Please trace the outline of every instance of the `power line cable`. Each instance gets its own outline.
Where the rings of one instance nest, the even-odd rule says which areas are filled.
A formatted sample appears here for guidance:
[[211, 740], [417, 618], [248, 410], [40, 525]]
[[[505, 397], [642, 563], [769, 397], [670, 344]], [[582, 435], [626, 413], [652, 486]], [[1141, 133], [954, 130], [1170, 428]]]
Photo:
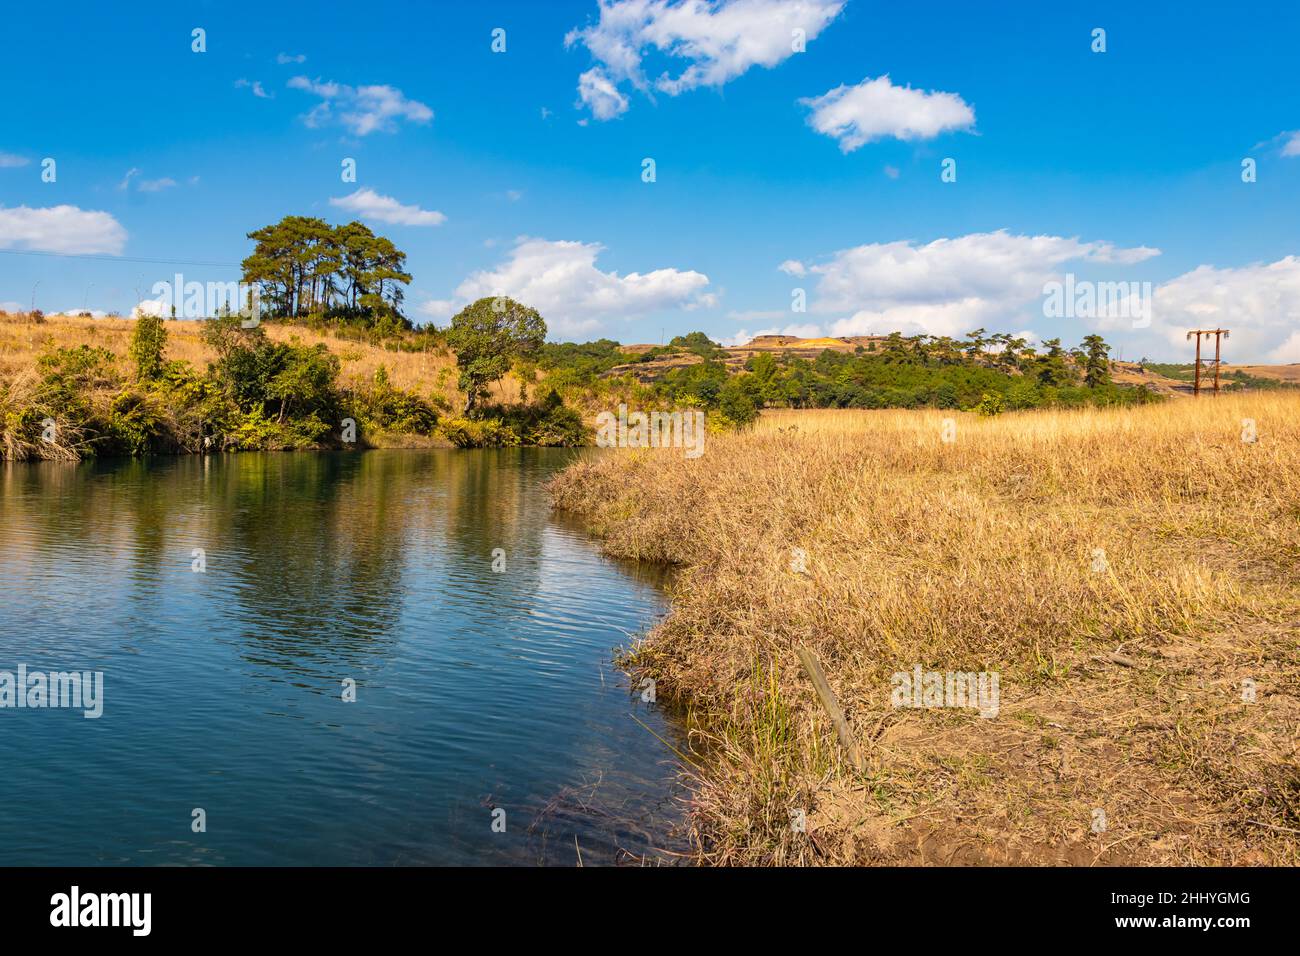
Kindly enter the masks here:
[[209, 261], [117, 256], [86, 254], [72, 254], [23, 250], [0, 249], [0, 254], [80, 259], [93, 261], [142, 263], [199, 266], [234, 268], [240, 268], [239, 264]]

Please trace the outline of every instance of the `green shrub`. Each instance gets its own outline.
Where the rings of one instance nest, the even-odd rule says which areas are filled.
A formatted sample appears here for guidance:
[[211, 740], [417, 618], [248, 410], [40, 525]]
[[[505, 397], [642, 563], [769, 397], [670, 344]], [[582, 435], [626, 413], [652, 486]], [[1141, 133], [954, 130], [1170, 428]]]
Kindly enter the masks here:
[[997, 393], [984, 393], [975, 409], [980, 416], [989, 417], [995, 416], [1001, 414], [1004, 409], [1003, 397]]
[[564, 405], [559, 393], [550, 388], [537, 402], [486, 406], [479, 410], [484, 419], [498, 421], [519, 438], [521, 444], [545, 446], [580, 446], [588, 443], [590, 435], [581, 415], [574, 409]]
[[350, 396], [350, 409], [364, 430], [379, 430], [410, 434], [432, 435], [438, 423], [438, 412], [432, 404], [413, 392], [395, 387], [390, 384], [386, 368], [380, 366], [375, 373], [373, 386], [353, 390]]
[[136, 321], [129, 347], [129, 355], [136, 367], [137, 378], [141, 381], [152, 381], [160, 375], [164, 366], [164, 353], [167, 335], [162, 319], [156, 316], [141, 315]]
[[461, 448], [488, 447], [512, 447], [521, 444], [518, 434], [497, 419], [469, 419], [459, 417], [443, 419], [436, 430], [451, 443]]
[[170, 452], [176, 450], [169, 436], [164, 416], [158, 400], [154, 395], [133, 389], [127, 389], [115, 396], [110, 406], [102, 450], [106, 453], [138, 456], [156, 452]]

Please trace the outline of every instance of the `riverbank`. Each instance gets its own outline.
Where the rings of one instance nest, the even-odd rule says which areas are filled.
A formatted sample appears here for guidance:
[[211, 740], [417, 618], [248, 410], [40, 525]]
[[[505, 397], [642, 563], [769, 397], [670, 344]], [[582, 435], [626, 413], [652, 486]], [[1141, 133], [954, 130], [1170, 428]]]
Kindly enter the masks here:
[[[688, 709], [695, 752], [691, 836], [700, 862], [716, 864], [1284, 864], [1300, 863], [1299, 656], [1296, 639], [1300, 608], [1300, 398], [1259, 393], [1124, 409], [1028, 412], [987, 418], [949, 412], [767, 412], [751, 431], [714, 437], [695, 462], [668, 451], [625, 451], [573, 465], [550, 485], [555, 506], [583, 515], [610, 554], [680, 564], [671, 614], [632, 651], [628, 664]], [[899, 674], [911, 675], [921, 673], [997, 675], [995, 715], [951, 700], [951, 685], [934, 696], [899, 694]], [[805, 646], [817, 656], [848, 718], [866, 770], [853, 771], [795, 653]]]
[[512, 370], [482, 387], [481, 407], [472, 418], [465, 414], [466, 398], [458, 386], [457, 357], [438, 333], [404, 331], [382, 336], [363, 330], [266, 321], [253, 330], [219, 328], [216, 321], [153, 321], [152, 359], [141, 365], [138, 320], [0, 313], [0, 458], [75, 460], [83, 457], [291, 449], [468, 447], [510, 445], [580, 445], [589, 442], [580, 414], [540, 387], [537, 377], [527, 383]]

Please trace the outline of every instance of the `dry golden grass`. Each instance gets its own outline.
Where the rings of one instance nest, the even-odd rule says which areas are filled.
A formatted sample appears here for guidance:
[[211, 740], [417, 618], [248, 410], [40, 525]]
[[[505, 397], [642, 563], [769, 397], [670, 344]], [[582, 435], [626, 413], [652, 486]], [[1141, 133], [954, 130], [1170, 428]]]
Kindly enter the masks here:
[[[695, 462], [672, 450], [621, 451], [571, 468], [552, 487], [557, 506], [584, 513], [613, 554], [681, 563], [671, 614], [632, 654], [630, 661], [688, 709], [697, 759], [693, 833], [702, 861], [718, 863], [1295, 863], [1300, 860], [1300, 653], [1300, 396], [1253, 394], [1118, 410], [1040, 411], [983, 419], [955, 412], [767, 412], [749, 433], [714, 437]], [[1000, 673], [1001, 712], [991, 720], [964, 709], [894, 709], [890, 676], [919, 665], [926, 670]], [[861, 776], [848, 768], [794, 653], [800, 645], [814, 649], [849, 717], [870, 767]], [[806, 574], [792, 570], [793, 548], [806, 552]], [[1242, 441], [1243, 419], [1254, 419], [1258, 441]], [[947, 416], [955, 419], [955, 441], [940, 440]], [[806, 833], [791, 825], [791, 811], [806, 813]], [[1095, 810], [1105, 812], [1106, 829], [1093, 833]]]
[[1273, 378], [1284, 382], [1300, 384], [1300, 363], [1296, 363], [1281, 365], [1230, 365], [1225, 363], [1222, 367], [1222, 372], [1226, 374], [1236, 371], [1242, 371], [1250, 375], [1265, 378]]

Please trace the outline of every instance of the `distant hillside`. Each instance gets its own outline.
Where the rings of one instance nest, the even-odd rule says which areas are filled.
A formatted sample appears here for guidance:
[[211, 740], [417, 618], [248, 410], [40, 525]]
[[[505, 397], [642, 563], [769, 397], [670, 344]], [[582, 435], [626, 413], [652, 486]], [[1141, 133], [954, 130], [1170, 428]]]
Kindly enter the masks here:
[[[814, 361], [824, 352], [853, 355], [860, 349], [867, 355], [883, 353], [891, 337], [884, 335], [806, 338], [788, 335], [761, 335], [742, 345], [719, 347], [712, 358], [732, 373], [741, 372], [755, 355], [768, 354], [776, 358]], [[622, 353], [639, 356], [640, 360], [616, 365], [603, 373], [604, 378], [630, 376], [644, 384], [660, 383], [673, 371], [706, 362], [706, 355], [681, 347], [636, 344], [621, 346]], [[1160, 395], [1178, 397], [1194, 395], [1193, 366], [1110, 361], [1111, 381], [1120, 387], [1144, 387]], [[1266, 387], [1265, 382], [1300, 386], [1300, 363], [1288, 365], [1224, 365], [1221, 370], [1221, 388]], [[1008, 375], [1024, 374], [1020, 368], [1007, 368]]]
[[[739, 371], [752, 356], [762, 353], [814, 360], [824, 351], [854, 353], [860, 346], [870, 353], [879, 350], [887, 340], [887, 336], [867, 336], [806, 338], [784, 335], [761, 335], [743, 345], [722, 347], [718, 360], [727, 366], [729, 371]], [[616, 366], [605, 373], [606, 378], [630, 374], [641, 382], [649, 383], [660, 380], [667, 371], [705, 361], [704, 356], [679, 347], [670, 354], [661, 354], [646, 360]], [[670, 347], [641, 344], [622, 346], [624, 352], [641, 356], [663, 352]]]

